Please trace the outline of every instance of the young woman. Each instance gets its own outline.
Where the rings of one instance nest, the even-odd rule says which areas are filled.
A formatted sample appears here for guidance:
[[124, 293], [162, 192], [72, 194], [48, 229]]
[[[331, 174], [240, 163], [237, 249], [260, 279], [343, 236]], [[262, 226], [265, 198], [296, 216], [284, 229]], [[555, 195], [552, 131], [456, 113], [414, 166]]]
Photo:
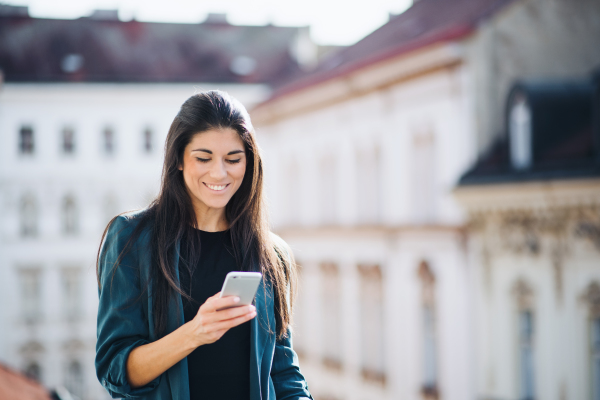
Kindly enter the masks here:
[[[161, 189], [157, 199], [145, 210], [115, 217], [105, 230], [98, 254], [99, 305], [97, 331], [96, 372], [101, 383], [113, 397], [168, 400], [225, 399], [312, 399], [291, 344], [290, 322], [296, 275], [293, 258], [286, 244], [269, 231], [263, 199], [263, 168], [251, 122], [243, 106], [224, 92], [210, 91], [193, 95], [182, 106], [171, 126], [167, 136]], [[239, 299], [232, 297], [219, 298], [219, 292], [228, 271], [262, 271], [263, 278], [253, 305], [218, 310], [236, 303]]]

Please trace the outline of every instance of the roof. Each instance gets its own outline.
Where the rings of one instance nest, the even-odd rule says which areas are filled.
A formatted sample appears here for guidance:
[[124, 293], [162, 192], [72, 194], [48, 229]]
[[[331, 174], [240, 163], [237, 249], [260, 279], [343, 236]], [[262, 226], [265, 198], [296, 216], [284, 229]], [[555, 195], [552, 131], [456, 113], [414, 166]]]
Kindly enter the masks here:
[[51, 400], [51, 397], [48, 391], [39, 383], [1, 364], [0, 365], [0, 399], [7, 400]]
[[518, 97], [525, 98], [531, 113], [531, 166], [519, 169], [513, 167], [510, 155], [510, 139], [507, 120], [504, 135], [460, 179], [459, 186], [463, 186], [558, 179], [566, 179], [600, 177], [600, 74], [589, 79], [546, 81], [523, 81], [515, 83], [508, 97], [507, 110], [512, 103], [512, 99]]
[[391, 17], [390, 21], [352, 46], [345, 47], [323, 59], [316, 68], [308, 73], [300, 73], [290, 82], [277, 88], [272, 98], [279, 97], [333, 78], [348, 74], [362, 67], [424, 47], [438, 42], [455, 40], [470, 34], [476, 28], [479, 23], [492, 15], [506, 5], [515, 0], [419, 0], [411, 7], [401, 14]]
[[308, 28], [268, 26], [237, 26], [221, 21], [207, 21], [195, 24], [156, 23], [96, 18], [82, 18], [73, 20], [32, 18], [25, 16], [0, 14], [0, 66], [6, 82], [200, 82], [261, 83], [274, 84], [300, 69], [290, 50], [300, 31]]

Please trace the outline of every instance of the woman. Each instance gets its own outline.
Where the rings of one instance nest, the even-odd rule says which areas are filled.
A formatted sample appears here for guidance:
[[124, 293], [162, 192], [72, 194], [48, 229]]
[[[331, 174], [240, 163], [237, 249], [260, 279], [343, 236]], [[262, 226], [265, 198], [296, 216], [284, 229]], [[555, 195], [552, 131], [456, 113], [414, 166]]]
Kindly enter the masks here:
[[[172, 123], [166, 141], [161, 190], [156, 200], [146, 210], [114, 217], [105, 231], [98, 254], [99, 305], [97, 330], [96, 369], [99, 380], [113, 397], [153, 399], [303, 399], [311, 397], [291, 344], [290, 321], [296, 274], [292, 254], [283, 241], [269, 232], [263, 200], [263, 175], [262, 164], [249, 117], [243, 106], [224, 92], [210, 91], [194, 95], [186, 101]], [[239, 298], [219, 296], [225, 275], [233, 270], [262, 272], [263, 278], [253, 305], [217, 310], [234, 304]]]

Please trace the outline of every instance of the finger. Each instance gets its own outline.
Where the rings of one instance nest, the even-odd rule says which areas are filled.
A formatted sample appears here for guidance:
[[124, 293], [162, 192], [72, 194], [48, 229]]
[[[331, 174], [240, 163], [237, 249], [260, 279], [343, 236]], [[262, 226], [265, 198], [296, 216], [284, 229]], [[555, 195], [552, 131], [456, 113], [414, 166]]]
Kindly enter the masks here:
[[215, 322], [229, 320], [255, 311], [257, 309], [252, 305], [244, 306], [236, 307], [218, 311], [213, 314]]
[[213, 312], [202, 314], [202, 318], [205, 324], [209, 325], [216, 323], [233, 319], [255, 311], [257, 309], [252, 305], [247, 306], [241, 306]]
[[204, 312], [213, 312], [219, 309], [227, 307], [236, 305], [241, 299], [237, 296], [228, 296], [223, 298], [215, 298], [207, 301], [199, 308]]
[[256, 311], [254, 311], [237, 317], [232, 319], [230, 319], [223, 321], [217, 322], [211, 325], [210, 330], [213, 331], [227, 330], [239, 325], [249, 320], [250, 320], [256, 316]]

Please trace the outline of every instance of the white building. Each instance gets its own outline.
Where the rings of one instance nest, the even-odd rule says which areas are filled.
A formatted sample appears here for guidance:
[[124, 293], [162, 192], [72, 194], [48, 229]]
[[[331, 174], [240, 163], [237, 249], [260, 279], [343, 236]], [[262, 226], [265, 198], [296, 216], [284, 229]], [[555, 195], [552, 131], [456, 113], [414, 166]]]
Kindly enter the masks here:
[[455, 195], [469, 211], [469, 259], [473, 269], [474, 305], [476, 320], [476, 363], [477, 393], [481, 399], [599, 399], [600, 395], [600, 149], [600, 74], [595, 79], [518, 83], [508, 98], [507, 140], [502, 142], [462, 178]]
[[[157, 193], [160, 182], [164, 141], [169, 127], [181, 104], [197, 90], [224, 89], [250, 108], [270, 94], [270, 82], [265, 76], [279, 76], [298, 68], [298, 62], [290, 55], [299, 41], [308, 40], [306, 29], [293, 28], [232, 26], [221, 20], [194, 25], [160, 24], [83, 19], [70, 21], [33, 19], [26, 16], [0, 16], [0, 67], [4, 70], [5, 82], [0, 92], [0, 361], [40, 379], [49, 389], [64, 386], [80, 399], [99, 399], [108, 395], [96, 380], [94, 365], [96, 333], [97, 291], [95, 260], [101, 235], [109, 219], [123, 211], [145, 207]], [[214, 29], [229, 31], [228, 38], [220, 37], [222, 48], [218, 53], [208, 38]], [[174, 47], [186, 45], [187, 51], [178, 56], [172, 54]], [[50, 45], [58, 37], [66, 48], [57, 50]], [[134, 44], [127, 44], [134, 30], [139, 36]], [[88, 37], [84, 44], [78, 42], [79, 37]], [[206, 52], [215, 60], [208, 64]], [[136, 52], [136, 57], [120, 57]], [[36, 59], [40, 62], [32, 65], [28, 62]]]
[[[502, 134], [502, 111], [496, 110], [514, 80], [523, 76], [560, 76], [586, 73], [600, 61], [600, 53], [592, 38], [597, 32], [598, 5], [588, 1], [574, 6], [563, 2], [472, 0], [439, 1], [421, 0], [363, 40], [324, 59], [313, 72], [276, 90], [273, 97], [250, 112], [266, 155], [267, 181], [275, 229], [292, 246], [302, 270], [297, 312], [295, 345], [312, 391], [320, 399], [467, 399], [511, 393], [504, 385], [500, 391], [483, 390], [480, 356], [496, 344], [487, 341], [477, 348], [481, 312], [477, 312], [474, 279], [476, 267], [467, 250], [467, 220], [451, 192], [465, 170]], [[579, 20], [586, 28], [566, 35], [564, 28]]]

